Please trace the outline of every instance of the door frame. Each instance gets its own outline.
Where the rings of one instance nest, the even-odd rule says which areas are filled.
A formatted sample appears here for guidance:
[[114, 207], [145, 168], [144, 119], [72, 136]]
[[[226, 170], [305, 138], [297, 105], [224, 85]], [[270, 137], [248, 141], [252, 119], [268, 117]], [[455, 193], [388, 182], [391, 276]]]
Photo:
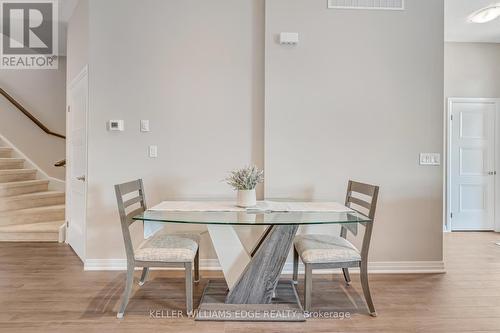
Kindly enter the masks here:
[[[67, 86], [66, 99], [66, 111], [67, 113], [71, 112], [70, 107], [70, 90], [80, 81], [86, 76], [87, 78], [87, 108], [85, 116], [85, 126], [86, 130], [85, 134], [86, 148], [85, 152], [86, 156], [85, 161], [85, 166], [87, 179], [84, 184], [84, 197], [85, 215], [83, 219], [84, 223], [82, 230], [84, 239], [83, 242], [83, 251], [81, 260], [85, 263], [87, 250], [86, 244], [87, 238], [87, 230], [86, 226], [87, 218], [86, 214], [87, 208], [88, 174], [88, 135], [89, 101], [90, 100], [89, 93], [88, 65], [85, 65], [82, 69]], [[66, 133], [67, 137], [66, 144], [66, 196], [66, 210], [65, 208], [66, 232], [65, 243], [69, 245], [68, 238], [68, 226], [70, 218], [71, 208], [71, 182], [69, 181], [71, 176], [71, 169], [72, 165], [69, 159], [71, 151], [70, 139], [72, 134], [72, 126], [70, 116], [66, 116]]]
[[[446, 145], [445, 190], [444, 196], [445, 200], [445, 208], [444, 230], [450, 232], [452, 231], [451, 207], [451, 167], [452, 123], [451, 117], [452, 107], [452, 103], [457, 102], [467, 103], [468, 102], [496, 103], [494, 139], [495, 149], [495, 153], [500, 147], [500, 98], [463, 98], [451, 97], [447, 99], [447, 106], [445, 126]], [[494, 224], [494, 232], [500, 232], [500, 203], [498, 199], [500, 196], [500, 174], [495, 176], [494, 185], [494, 200], [495, 204], [493, 208]], [[494, 159], [496, 172], [500, 172], [500, 153], [496, 153]]]

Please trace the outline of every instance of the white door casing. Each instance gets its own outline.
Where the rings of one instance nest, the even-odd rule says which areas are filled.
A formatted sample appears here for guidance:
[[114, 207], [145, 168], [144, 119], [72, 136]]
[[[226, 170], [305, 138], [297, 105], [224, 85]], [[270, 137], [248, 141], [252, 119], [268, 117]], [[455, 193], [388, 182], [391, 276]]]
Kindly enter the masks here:
[[449, 120], [448, 173], [448, 230], [495, 230], [495, 202], [496, 142], [495, 133], [497, 112], [499, 103], [496, 99], [450, 98], [448, 105]]
[[66, 212], [68, 225], [67, 230], [67, 242], [83, 262], [85, 259], [86, 229], [87, 167], [87, 126], [88, 104], [88, 72], [86, 66], [69, 85], [68, 94], [67, 141], [67, 172], [66, 179], [67, 207]]

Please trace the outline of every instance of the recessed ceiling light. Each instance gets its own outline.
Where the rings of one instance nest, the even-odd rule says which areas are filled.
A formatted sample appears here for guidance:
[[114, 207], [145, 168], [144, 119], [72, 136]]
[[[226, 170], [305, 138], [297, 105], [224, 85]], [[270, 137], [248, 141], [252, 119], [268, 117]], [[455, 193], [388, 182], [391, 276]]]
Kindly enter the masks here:
[[469, 16], [468, 21], [474, 23], [486, 23], [496, 19], [500, 16], [500, 4], [494, 4], [496, 5], [491, 5], [475, 12]]

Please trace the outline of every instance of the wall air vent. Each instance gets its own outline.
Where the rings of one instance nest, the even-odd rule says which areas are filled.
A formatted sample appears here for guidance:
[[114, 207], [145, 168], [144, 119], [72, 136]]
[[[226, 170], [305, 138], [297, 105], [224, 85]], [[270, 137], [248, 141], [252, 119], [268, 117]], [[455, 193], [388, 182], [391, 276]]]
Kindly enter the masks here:
[[404, 10], [404, 0], [328, 0], [328, 9], [361, 9], [384, 10]]

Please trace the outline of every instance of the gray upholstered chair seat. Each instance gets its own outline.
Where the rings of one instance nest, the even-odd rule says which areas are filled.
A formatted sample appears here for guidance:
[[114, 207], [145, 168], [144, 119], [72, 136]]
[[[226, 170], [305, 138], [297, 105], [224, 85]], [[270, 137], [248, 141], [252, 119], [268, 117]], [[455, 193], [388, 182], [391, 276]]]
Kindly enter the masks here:
[[186, 262], [193, 261], [197, 253], [199, 240], [199, 235], [193, 234], [166, 234], [160, 233], [144, 241], [135, 252], [135, 260], [142, 261], [174, 262]]
[[168, 228], [164, 228], [155, 233], [153, 237], [155, 236], [159, 237], [166, 236], [176, 236], [186, 238], [188, 238], [196, 242], [196, 244], [200, 244], [200, 234], [198, 234], [187, 232], [178, 231], [176, 232], [171, 232]]
[[294, 242], [295, 247], [301, 258], [304, 263], [327, 263], [359, 261], [361, 260], [361, 255], [354, 245], [353, 245], [347, 240], [338, 236], [319, 234], [308, 234], [297, 236]]

